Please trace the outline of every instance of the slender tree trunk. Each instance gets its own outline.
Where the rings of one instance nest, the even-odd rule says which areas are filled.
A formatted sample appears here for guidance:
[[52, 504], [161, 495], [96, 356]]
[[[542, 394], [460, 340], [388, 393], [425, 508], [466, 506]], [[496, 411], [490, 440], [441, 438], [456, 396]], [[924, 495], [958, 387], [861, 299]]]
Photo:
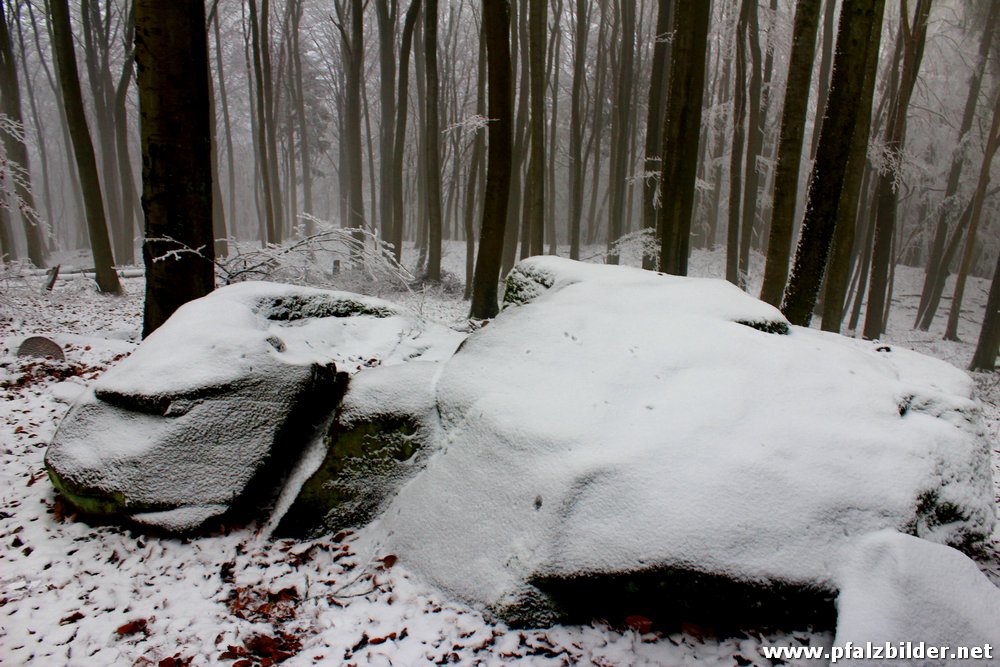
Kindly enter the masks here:
[[413, 0], [405, 16], [401, 40], [399, 64], [398, 99], [396, 106], [395, 134], [393, 153], [393, 210], [391, 242], [393, 243], [396, 261], [400, 261], [402, 249], [404, 224], [403, 183], [403, 169], [408, 108], [408, 93], [409, 63], [414, 29], [420, 9], [420, 0]]
[[897, 215], [898, 196], [896, 190], [896, 184], [905, 146], [907, 112], [922, 58], [927, 28], [927, 22], [931, 6], [931, 0], [918, 0], [912, 28], [904, 11], [901, 16], [903, 48], [902, 67], [899, 78], [899, 88], [892, 101], [884, 140], [886, 156], [889, 162], [889, 168], [880, 171], [875, 197], [878, 203], [873, 254], [863, 335], [866, 339], [875, 340], [883, 334], [886, 318], [884, 313], [891, 302], [887, 297], [889, 282], [890, 265], [894, 260], [892, 251]]
[[[23, 205], [20, 209], [27, 245], [28, 257], [35, 266], [44, 268], [46, 260], [46, 250], [43, 231], [43, 223], [37, 211], [31, 186], [30, 166], [27, 148], [22, 138], [0, 129], [4, 149], [9, 160], [21, 173], [21, 177], [13, 179], [13, 188], [15, 195]], [[0, 111], [16, 124], [24, 132], [17, 71], [3, 3], [0, 3]]]
[[810, 152], [810, 160], [814, 160], [818, 149], [822, 122], [825, 117], [832, 73], [834, 50], [834, 37], [837, 31], [836, 13], [837, 0], [824, 0], [823, 33], [821, 48], [821, 57], [818, 78], [817, 110], [812, 134]]
[[160, 326], [180, 305], [211, 292], [214, 287], [214, 256], [212, 210], [211, 134], [208, 50], [204, 0], [136, 0], [135, 31], [143, 160], [143, 205], [146, 222], [146, 240], [143, 251], [146, 273], [146, 292], [143, 327], [144, 338]]
[[113, 259], [94, 151], [86, 119], [73, 46], [73, 38], [67, 0], [49, 0], [50, 20], [53, 36], [53, 45], [77, 168], [81, 182], [88, 230], [95, 266], [96, 280], [100, 291], [109, 294], [121, 294], [121, 286], [113, 265]]
[[782, 311], [793, 324], [809, 326], [825, 268], [836, 222], [837, 205], [840, 200], [851, 142], [857, 124], [858, 104], [864, 82], [865, 63], [870, 48], [879, 48], [870, 42], [873, 26], [881, 24], [884, 0], [844, 0], [838, 30], [835, 59], [828, 106], [839, 111], [826, 117], [822, 127], [819, 148], [810, 179], [809, 197], [790, 280], [785, 292]]
[[426, 0], [424, 12], [425, 23], [426, 97], [425, 127], [426, 183], [428, 197], [429, 249], [426, 279], [431, 282], [439, 282], [441, 278], [442, 233], [441, 176], [439, 136], [439, 92], [437, 48], [437, 27], [438, 19], [437, 0]]
[[[479, 183], [486, 151], [485, 129], [478, 129], [474, 137], [465, 206], [466, 264], [466, 285], [463, 299], [471, 299], [473, 286], [475, 263], [475, 216], [477, 212], [477, 187]], [[484, 30], [481, 26], [476, 96], [476, 115], [486, 117], [486, 76], [487, 60], [486, 37]]]
[[748, 0], [748, 21], [746, 37], [749, 48], [750, 60], [749, 64], [750, 72], [747, 126], [747, 143], [745, 156], [742, 219], [740, 227], [739, 260], [739, 285], [745, 289], [749, 270], [749, 256], [756, 216], [759, 181], [757, 163], [763, 144], [763, 134], [761, 124], [763, 97], [762, 92], [762, 71], [763, 65], [760, 44], [760, 35], [757, 0]]
[[589, 35], [589, 6], [586, 0], [576, 0], [574, 39], [573, 76], [571, 89], [570, 134], [568, 178], [570, 257], [578, 260], [580, 256], [580, 242], [583, 201], [583, 168], [582, 141], [584, 120], [582, 110], [588, 35]]
[[609, 209], [607, 246], [608, 252], [606, 261], [610, 264], [617, 264], [620, 258], [610, 250], [623, 233], [623, 219], [626, 215], [625, 206], [628, 174], [629, 140], [631, 133], [631, 111], [634, 61], [635, 57], [635, 3], [626, 0], [618, 3], [620, 46], [617, 62], [617, 76], [613, 76], [615, 86], [612, 113], [609, 179]]
[[[667, 88], [669, 84], [669, 67], [671, 36], [670, 32], [673, 20], [674, 0], [658, 0], [657, 7], [656, 32], [654, 41], [652, 66], [648, 98], [644, 152], [643, 195], [643, 227], [655, 231], [658, 203], [659, 181], [649, 176], [659, 173], [661, 162], [659, 153], [661, 148], [664, 111]], [[645, 251], [642, 260], [644, 269], [653, 270], [656, 266], [655, 255]]]
[[[220, 100], [225, 134], [228, 177], [228, 209], [230, 218], [235, 221], [238, 215], [236, 208], [235, 160], [228, 100], [226, 90], [218, 12], [216, 12], [212, 21], [214, 31], [219, 100]], [[235, 235], [235, 225], [230, 231]]]
[[730, 180], [728, 210], [726, 258], [726, 280], [737, 285], [741, 284], [739, 260], [743, 179], [746, 117], [747, 102], [746, 97], [746, 51], [750, 4], [757, 0], [742, 0], [740, 14], [735, 33], [736, 40], [734, 96], [733, 109], [733, 137], [730, 161]]
[[[946, 331], [944, 336], [946, 340], [958, 341], [958, 325], [967, 277], [971, 267], [978, 226], [981, 217], [986, 191], [990, 176], [990, 168], [1000, 140], [1000, 91], [994, 100], [992, 124], [987, 136], [982, 163], [973, 200], [970, 221], [963, 253], [956, 280]], [[994, 345], [994, 357], [997, 350]]]
[[498, 281], [502, 258], [511, 165], [512, 129], [512, 85], [510, 43], [510, 12], [507, 0], [483, 0], [483, 32], [487, 41], [488, 103], [488, 115], [492, 119], [488, 131], [487, 176], [481, 232], [474, 279], [470, 319], [490, 319], [498, 313]]
[[925, 279], [914, 326], [926, 331], [929, 327], [935, 313], [931, 312], [929, 318], [927, 315], [934, 291], [939, 290], [938, 284], [943, 282], [948, 273], [947, 266], [941, 265], [948, 234], [949, 219], [958, 210], [955, 201], [957, 195], [966, 151], [962, 148], [972, 126], [993, 40], [995, 28], [1000, 21], [1000, 2], [993, 2], [983, 28], [978, 55], [978, 62], [969, 77], [969, 89], [950, 169], [944, 195], [944, 203], [938, 219], [928, 259]]
[[780, 305], [788, 273], [804, 135], [807, 115], [816, 38], [821, 0], [798, 0], [795, 11], [792, 49], [789, 59], [788, 72], [782, 116], [766, 263], [760, 298], [776, 307]]
[[527, 217], [531, 255], [540, 255], [544, 253], [545, 193], [545, 60], [547, 19], [546, 0], [528, 0], [529, 11], [528, 20], [529, 41], [528, 45], [530, 104], [530, 155], [526, 181]]
[[380, 155], [379, 204], [382, 239], [391, 239], [393, 227], [393, 174], [394, 116], [396, 66], [395, 44], [398, 9], [398, 0], [385, 0], [374, 3], [375, 7], [379, 39], [380, 96], [379, 151]]
[[700, 0], [678, 0], [674, 18], [674, 40], [669, 89], [663, 134], [662, 167], [660, 180], [663, 200], [658, 224], [661, 240], [659, 267], [661, 271], [677, 275], [686, 275], [687, 271], [701, 120], [704, 92], [707, 39], [711, 15], [711, 5]]

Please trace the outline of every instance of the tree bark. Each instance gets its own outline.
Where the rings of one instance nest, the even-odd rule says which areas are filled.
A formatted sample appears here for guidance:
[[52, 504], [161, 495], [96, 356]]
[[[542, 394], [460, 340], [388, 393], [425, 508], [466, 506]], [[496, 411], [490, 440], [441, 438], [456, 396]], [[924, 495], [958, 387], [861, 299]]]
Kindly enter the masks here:
[[892, 251], [897, 215], [898, 196], [896, 190], [896, 183], [905, 145], [907, 113], [923, 53], [931, 0], [918, 0], [912, 28], [904, 11], [901, 17], [903, 46], [902, 51], [902, 68], [899, 79], [899, 87], [891, 103], [884, 144], [890, 168], [880, 170], [875, 197], [878, 204], [875, 225], [875, 237], [863, 335], [866, 339], [873, 340], [879, 338], [884, 331], [888, 308], [891, 302], [888, 298], [890, 265], [894, 260]]
[[426, 95], [425, 129], [426, 183], [428, 199], [429, 248], [426, 278], [429, 282], [439, 282], [441, 278], [442, 231], [441, 182], [441, 165], [439, 139], [439, 97], [437, 30], [438, 19], [437, 0], [426, 0], [424, 12], [425, 25]]
[[[19, 206], [27, 244], [28, 259], [37, 267], [44, 267], [46, 262], [46, 251], [43, 232], [43, 223], [37, 211], [31, 186], [30, 166], [27, 148], [22, 138], [0, 129], [0, 134], [7, 157], [20, 172], [20, 177], [12, 179], [15, 197], [20, 200]], [[0, 111], [16, 124], [22, 133], [25, 131], [21, 110], [20, 94], [17, 71], [3, 3], [0, 3]]]
[[503, 252], [504, 228], [506, 223], [511, 167], [512, 127], [512, 98], [513, 94], [509, 32], [510, 28], [510, 11], [508, 0], [483, 0], [483, 30], [487, 44], [488, 100], [488, 114], [491, 119], [488, 130], [487, 175], [482, 225], [474, 279], [470, 319], [490, 319], [498, 313], [498, 281]]
[[[658, 205], [659, 181], [650, 175], [658, 173], [662, 162], [659, 153], [661, 146], [666, 94], [669, 83], [669, 66], [671, 37], [670, 32], [673, 20], [674, 0], [658, 0], [657, 7], [656, 32], [654, 39], [650, 84], [648, 98], [644, 152], [643, 197], [643, 227], [655, 231]], [[656, 267], [655, 254], [645, 252], [642, 260], [644, 269], [652, 270]]]
[[78, 174], [80, 178], [88, 230], [95, 267], [96, 281], [101, 292], [117, 295], [121, 293], [121, 286], [115, 271], [93, 145], [87, 125], [75, 56], [67, 0], [49, 0], [49, 6], [54, 50]]
[[399, 65], [398, 100], [396, 107], [395, 133], [393, 153], [393, 212], [391, 241], [394, 246], [394, 252], [397, 262], [401, 259], [405, 218], [403, 198], [403, 168], [408, 107], [408, 94], [409, 64], [413, 34], [420, 8], [420, 0], [413, 0], [405, 16], [401, 40]]
[[573, 76], [571, 87], [569, 155], [568, 177], [570, 257], [579, 260], [580, 250], [581, 223], [583, 204], [583, 167], [582, 142], [584, 121], [582, 110], [588, 35], [589, 35], [589, 4], [584, 0], [576, 0], [574, 39]]
[[528, 19], [529, 37], [528, 52], [529, 56], [530, 120], [530, 152], [526, 184], [526, 191], [530, 248], [530, 255], [540, 255], [544, 253], [545, 197], [545, 61], [546, 42], [545, 37], [547, 17], [546, 4], [547, 0], [529, 0], [529, 12]]
[[776, 307], [780, 306], [788, 274], [800, 169], [821, 0], [798, 0], [795, 11], [792, 48], [790, 56], [781, 125], [767, 253], [763, 283], [760, 298]]
[[687, 274], [701, 118], [704, 92], [707, 39], [711, 13], [711, 4], [698, 0], [677, 0], [673, 25], [674, 39], [669, 88], [663, 134], [661, 181], [663, 203], [659, 212], [658, 227], [661, 239], [659, 270], [680, 276]]
[[608, 252], [606, 263], [617, 264], [620, 258], [610, 250], [623, 233], [623, 220], [626, 216], [625, 203], [628, 189], [629, 143], [632, 122], [631, 111], [635, 53], [635, 3], [625, 0], [619, 3], [619, 31], [620, 49], [617, 61], [612, 116], [609, 177], [609, 208], [607, 248]]
[[809, 326], [827, 261], [836, 222], [837, 205], [841, 195], [850, 147], [857, 123], [858, 104], [864, 81], [865, 65], [869, 49], [878, 47], [869, 43], [873, 25], [880, 25], [885, 0], [844, 0], [839, 24], [828, 108], [838, 110], [836, 114], [830, 114], [823, 122], [817, 156], [810, 179], [809, 197], [790, 280], [785, 292], [782, 311], [793, 324]]
[[143, 161], [143, 206], [146, 222], [146, 240], [142, 250], [147, 274], [143, 327], [144, 338], [160, 326], [182, 304], [210, 293], [214, 287], [214, 255], [212, 209], [211, 134], [208, 50], [204, 0], [135, 0], [135, 35]]
[[971, 216], [962, 258], [957, 275], [946, 331], [944, 336], [945, 340], [958, 341], [958, 325], [967, 277], [971, 266], [978, 226], [981, 216], [987, 188], [990, 177], [990, 168], [1000, 140], [1000, 91], [998, 91], [993, 106], [993, 116], [990, 130], [987, 135], [982, 163], [972, 204]]

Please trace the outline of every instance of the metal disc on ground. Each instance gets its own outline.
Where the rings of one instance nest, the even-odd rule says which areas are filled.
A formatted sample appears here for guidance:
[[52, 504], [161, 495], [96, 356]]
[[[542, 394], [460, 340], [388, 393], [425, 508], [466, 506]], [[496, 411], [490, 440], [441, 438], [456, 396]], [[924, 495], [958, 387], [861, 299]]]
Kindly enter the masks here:
[[17, 356], [22, 357], [28, 356], [44, 358], [49, 357], [62, 361], [66, 359], [63, 350], [60, 345], [50, 339], [40, 336], [33, 336], [24, 340], [17, 349]]

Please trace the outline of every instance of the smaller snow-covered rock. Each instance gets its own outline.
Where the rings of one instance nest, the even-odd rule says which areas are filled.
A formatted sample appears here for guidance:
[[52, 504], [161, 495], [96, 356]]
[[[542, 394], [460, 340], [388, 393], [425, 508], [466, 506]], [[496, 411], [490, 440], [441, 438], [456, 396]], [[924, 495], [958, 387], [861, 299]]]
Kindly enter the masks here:
[[[849, 643], [856, 652], [870, 645], [883, 649], [882, 659], [854, 657], [849, 651], [837, 665], [884, 665], [889, 650], [896, 651], [893, 665], [999, 665], [1000, 658], [1000, 593], [970, 559], [956, 549], [886, 529], [860, 538], [839, 574], [838, 621], [834, 647], [843, 650]], [[939, 648], [948, 647], [940, 657], [927, 654], [929, 647]], [[969, 648], [970, 654], [960, 658], [959, 647]], [[979, 650], [978, 659], [972, 659], [971, 649]]]
[[76, 403], [61, 424], [45, 457], [53, 484], [73, 503], [88, 512], [132, 514], [138, 521], [172, 529], [191, 528], [237, 504], [256, 504], [266, 501], [318, 428], [324, 425], [341, 400], [350, 373], [379, 364], [397, 364], [416, 358], [449, 357], [462, 335], [431, 324], [385, 301], [352, 294], [268, 283], [242, 283], [220, 289], [181, 308], [128, 357], [101, 377]]
[[376, 516], [404, 482], [418, 472], [438, 439], [438, 423], [435, 404], [434, 384], [441, 363], [415, 361], [407, 364], [370, 369], [353, 376], [339, 411], [324, 439], [325, 456], [318, 466], [314, 465], [298, 492], [294, 502], [278, 523], [276, 534], [300, 536], [360, 527]]

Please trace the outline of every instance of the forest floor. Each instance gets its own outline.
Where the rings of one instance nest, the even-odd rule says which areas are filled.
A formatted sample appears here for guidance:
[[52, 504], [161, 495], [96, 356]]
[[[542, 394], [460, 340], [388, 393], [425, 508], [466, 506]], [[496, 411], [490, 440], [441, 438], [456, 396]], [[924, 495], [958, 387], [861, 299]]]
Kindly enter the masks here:
[[[210, 536], [182, 538], [143, 534], [120, 526], [88, 524], [77, 519], [55, 495], [42, 465], [45, 448], [72, 400], [110, 365], [134, 349], [141, 324], [142, 278], [126, 278], [124, 298], [100, 296], [83, 275], [67, 276], [51, 293], [42, 290], [42, 276], [0, 275], [0, 548], [0, 664], [65, 665], [313, 665], [518, 664], [536, 665], [771, 665], [760, 650], [765, 645], [830, 645], [833, 633], [806, 627], [781, 631], [748, 630], [736, 636], [714, 637], [709, 630], [689, 625], [673, 633], [649, 632], [600, 624], [520, 631], [491, 623], [477, 611], [446, 601], [389, 559], [363, 563], [352, 549], [353, 535], [342, 534], [309, 541], [268, 541], [259, 537], [256, 526], [230, 528]], [[971, 279], [962, 313], [959, 342], [943, 342], [944, 311], [929, 333], [910, 329], [924, 272], [899, 266], [887, 341], [967, 367], [978, 335], [989, 283]], [[457, 289], [396, 290], [374, 283], [371, 291], [459, 329], [464, 327], [468, 306]], [[993, 448], [993, 473], [1000, 504], [1000, 372], [974, 374]], [[47, 335], [65, 348], [66, 362], [14, 357], [16, 346], [28, 335]], [[691, 275], [722, 276], [723, 252], [694, 252]], [[1000, 534], [980, 566], [1000, 586]], [[445, 267], [455, 275], [463, 274], [464, 245], [452, 243], [445, 254]], [[759, 287], [760, 266], [756, 266], [751, 294]]]

